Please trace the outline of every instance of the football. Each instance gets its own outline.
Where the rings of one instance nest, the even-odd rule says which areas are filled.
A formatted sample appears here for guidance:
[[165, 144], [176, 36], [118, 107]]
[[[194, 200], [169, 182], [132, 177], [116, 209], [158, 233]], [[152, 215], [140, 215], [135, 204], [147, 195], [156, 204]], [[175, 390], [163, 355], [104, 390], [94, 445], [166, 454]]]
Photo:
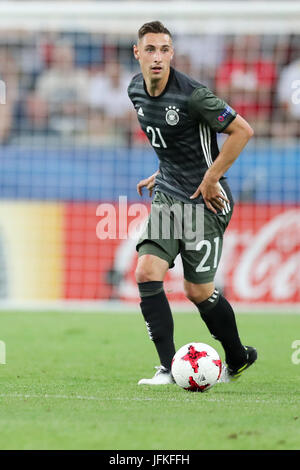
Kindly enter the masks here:
[[174, 355], [172, 362], [171, 372], [177, 385], [188, 391], [204, 392], [213, 387], [217, 382], [221, 374], [222, 364], [219, 354], [215, 349], [205, 343], [191, 342], [181, 347]]

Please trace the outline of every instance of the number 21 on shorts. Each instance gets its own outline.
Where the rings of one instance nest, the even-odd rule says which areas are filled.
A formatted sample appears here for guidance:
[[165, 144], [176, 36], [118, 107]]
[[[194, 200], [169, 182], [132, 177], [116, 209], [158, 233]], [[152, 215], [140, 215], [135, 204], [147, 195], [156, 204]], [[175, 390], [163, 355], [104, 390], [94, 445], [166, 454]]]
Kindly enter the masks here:
[[[206, 272], [211, 270], [211, 268], [216, 269], [218, 264], [219, 246], [220, 237], [215, 237], [213, 240], [213, 247], [210, 240], [201, 240], [197, 245], [195, 250], [200, 251], [204, 247], [205, 251], [202, 259], [196, 269], [196, 272]], [[211, 254], [213, 248], [214, 252], [213, 261], [213, 266], [207, 264], [207, 262]]]

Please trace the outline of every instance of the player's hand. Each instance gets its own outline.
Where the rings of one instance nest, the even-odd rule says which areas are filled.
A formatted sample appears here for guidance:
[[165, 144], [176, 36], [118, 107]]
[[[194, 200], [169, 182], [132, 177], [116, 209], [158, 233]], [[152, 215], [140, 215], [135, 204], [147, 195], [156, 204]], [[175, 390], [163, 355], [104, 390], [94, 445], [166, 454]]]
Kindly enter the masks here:
[[149, 197], [151, 197], [153, 192], [153, 189], [155, 185], [155, 178], [158, 172], [155, 173], [149, 177], [140, 181], [137, 185], [137, 191], [140, 196], [142, 196], [142, 192], [144, 187], [145, 187], [148, 189], [149, 193]]
[[208, 209], [209, 209], [216, 214], [218, 210], [224, 209], [226, 201], [228, 203], [229, 201], [225, 195], [221, 193], [221, 185], [217, 182], [213, 182], [208, 179], [204, 178], [199, 186], [192, 196], [190, 196], [190, 199], [195, 199], [201, 194], [206, 205]]

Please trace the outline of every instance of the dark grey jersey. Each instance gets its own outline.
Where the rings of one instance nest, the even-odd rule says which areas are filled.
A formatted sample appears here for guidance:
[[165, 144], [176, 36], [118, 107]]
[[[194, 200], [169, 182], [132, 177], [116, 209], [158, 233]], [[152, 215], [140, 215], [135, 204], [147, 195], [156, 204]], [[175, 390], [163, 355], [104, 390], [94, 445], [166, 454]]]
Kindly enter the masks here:
[[[225, 102], [213, 94], [208, 88], [177, 70], [171, 68], [168, 82], [162, 94], [156, 97], [150, 96], [146, 88], [142, 73], [134, 76], [128, 88], [128, 94], [135, 108], [140, 125], [147, 136], [160, 161], [159, 172], [156, 178], [156, 184], [155, 188], [186, 202], [192, 202], [189, 198], [195, 191], [201, 182], [206, 171], [212, 164], [219, 153], [216, 132], [222, 132], [229, 125], [236, 116], [236, 112]], [[204, 203], [201, 195], [195, 202], [196, 203]], [[231, 199], [226, 182], [226, 194]]]

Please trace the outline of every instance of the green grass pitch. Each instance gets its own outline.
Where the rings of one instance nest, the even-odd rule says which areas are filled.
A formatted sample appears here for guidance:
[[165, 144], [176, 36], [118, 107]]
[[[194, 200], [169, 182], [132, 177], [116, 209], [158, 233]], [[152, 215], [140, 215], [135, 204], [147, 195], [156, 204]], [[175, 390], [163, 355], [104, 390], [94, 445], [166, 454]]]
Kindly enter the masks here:
[[[160, 387], [136, 386], [139, 378], [152, 376], [158, 363], [153, 344], [149, 339], [141, 316], [128, 313], [33, 313], [1, 312], [0, 317], [0, 339], [6, 344], [6, 364], [0, 364], [0, 449], [53, 449], [146, 450], [223, 450], [261, 450], [300, 449], [300, 365], [292, 361], [292, 343], [300, 338], [300, 316], [291, 314], [244, 314], [236, 315], [242, 342], [258, 347], [259, 360], [235, 383], [219, 384], [206, 393], [187, 392], [174, 385]], [[176, 348], [191, 341], [205, 342], [217, 348], [223, 360], [223, 352], [218, 342], [211, 338], [197, 313], [174, 313]]]

